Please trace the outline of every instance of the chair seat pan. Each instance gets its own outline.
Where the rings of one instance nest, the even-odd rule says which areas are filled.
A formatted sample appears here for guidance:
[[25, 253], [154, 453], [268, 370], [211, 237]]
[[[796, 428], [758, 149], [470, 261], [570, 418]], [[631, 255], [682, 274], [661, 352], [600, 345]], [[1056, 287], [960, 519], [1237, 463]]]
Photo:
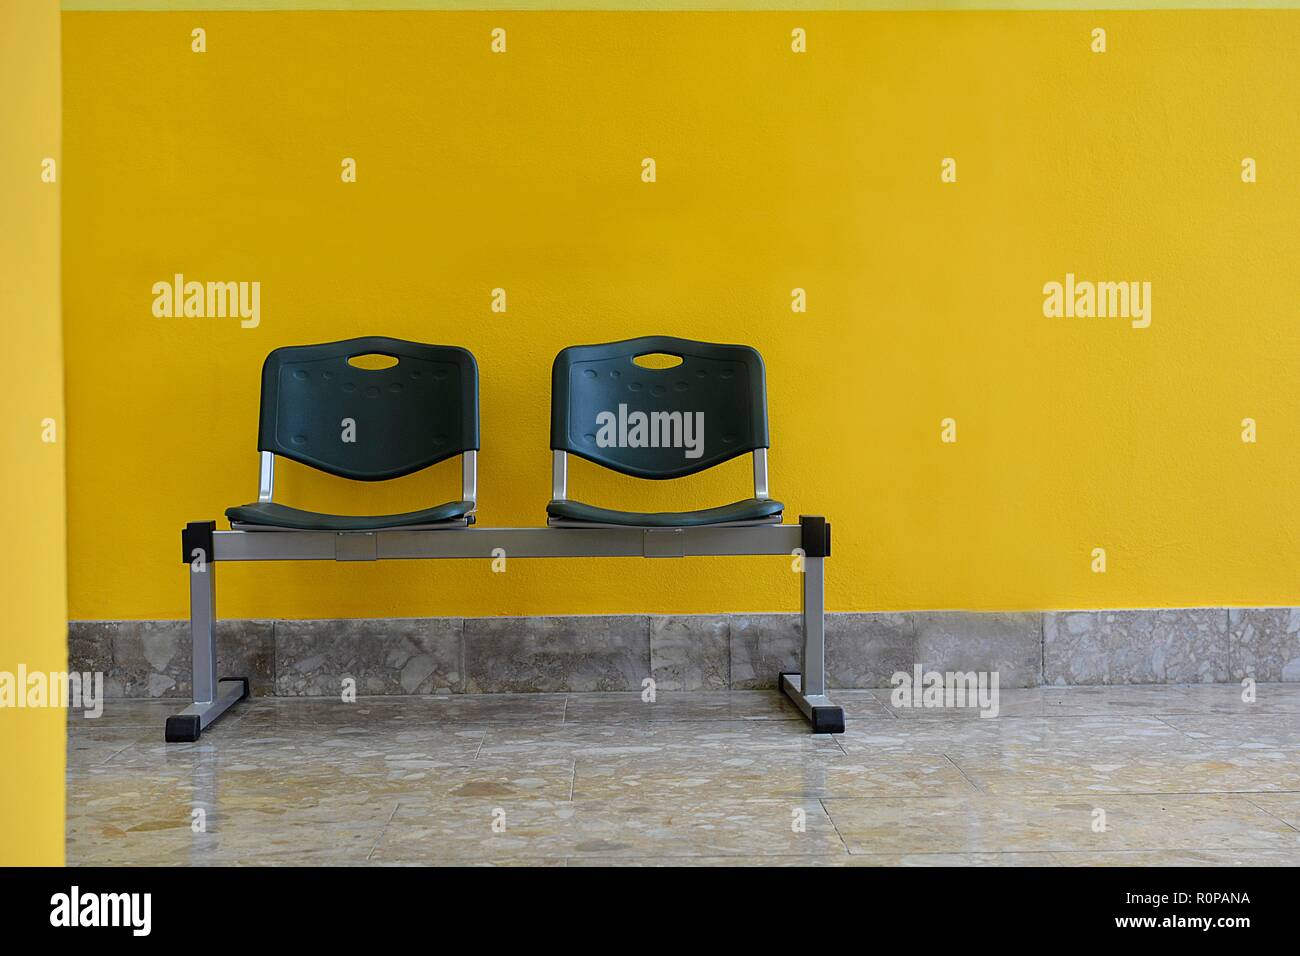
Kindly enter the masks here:
[[547, 507], [548, 516], [565, 520], [639, 527], [693, 527], [758, 520], [780, 515], [785, 507], [781, 502], [768, 499], [751, 498], [716, 507], [694, 511], [645, 513], [621, 511], [603, 508], [572, 500], [552, 500]]
[[271, 502], [260, 502], [227, 509], [226, 516], [232, 521], [269, 527], [311, 531], [350, 532], [401, 528], [410, 526], [431, 524], [465, 518], [474, 508], [474, 502], [456, 501], [409, 513], [377, 516], [352, 516], [328, 514], [306, 511]]

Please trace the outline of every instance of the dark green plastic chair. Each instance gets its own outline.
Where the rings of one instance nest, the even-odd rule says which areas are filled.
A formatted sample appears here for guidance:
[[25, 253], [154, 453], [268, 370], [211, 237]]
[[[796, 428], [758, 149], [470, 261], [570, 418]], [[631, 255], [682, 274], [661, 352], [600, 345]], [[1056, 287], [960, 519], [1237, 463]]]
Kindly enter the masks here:
[[[553, 454], [552, 499], [546, 508], [551, 526], [688, 527], [780, 523], [784, 505], [768, 496], [767, 469], [768, 429], [764, 366], [759, 352], [747, 346], [714, 344], [664, 336], [651, 336], [605, 344], [568, 347], [558, 354], [553, 365], [551, 443]], [[665, 480], [695, 474], [747, 453], [753, 456], [754, 496], [712, 508], [681, 512], [627, 512], [600, 507], [568, 498], [567, 454], [573, 454], [620, 473], [646, 479]], [[633, 360], [659, 352], [682, 359], [672, 368], [646, 368]]]
[[[243, 530], [296, 530], [342, 532], [467, 526], [473, 521], [476, 504], [477, 454], [479, 447], [478, 372], [474, 356], [463, 348], [420, 344], [384, 337], [365, 337], [324, 344], [277, 348], [269, 354], [263, 366], [259, 437], [261, 463], [258, 502], [227, 509], [232, 528]], [[332, 475], [363, 481], [389, 480], [415, 472], [457, 455], [462, 457], [462, 499], [403, 514], [372, 516], [333, 515], [292, 508], [272, 501], [275, 456], [286, 457]], [[376, 354], [397, 359], [395, 366], [368, 370], [349, 363], [349, 359]]]

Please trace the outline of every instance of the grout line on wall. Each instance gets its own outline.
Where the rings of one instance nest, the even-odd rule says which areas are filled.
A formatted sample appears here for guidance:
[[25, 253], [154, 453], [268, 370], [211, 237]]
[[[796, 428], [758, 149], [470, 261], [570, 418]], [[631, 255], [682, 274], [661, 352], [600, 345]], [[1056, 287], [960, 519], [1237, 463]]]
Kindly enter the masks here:
[[1045, 629], [1047, 616], [1049, 612], [1044, 611], [1039, 613], [1040, 635], [1040, 685], [1046, 683], [1046, 657], [1045, 648], [1046, 638]]

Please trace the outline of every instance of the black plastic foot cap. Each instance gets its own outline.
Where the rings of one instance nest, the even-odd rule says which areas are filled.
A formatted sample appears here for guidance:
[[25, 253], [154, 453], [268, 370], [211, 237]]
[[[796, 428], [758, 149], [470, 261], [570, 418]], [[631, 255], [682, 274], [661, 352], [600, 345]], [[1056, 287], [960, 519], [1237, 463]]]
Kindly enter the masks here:
[[195, 714], [182, 714], [168, 716], [165, 723], [165, 742], [193, 742], [198, 740], [201, 732], [201, 725], [199, 715]]
[[845, 723], [843, 709], [838, 706], [813, 706], [812, 710], [811, 719], [813, 733], [820, 734], [834, 734], [843, 733], [845, 729]]

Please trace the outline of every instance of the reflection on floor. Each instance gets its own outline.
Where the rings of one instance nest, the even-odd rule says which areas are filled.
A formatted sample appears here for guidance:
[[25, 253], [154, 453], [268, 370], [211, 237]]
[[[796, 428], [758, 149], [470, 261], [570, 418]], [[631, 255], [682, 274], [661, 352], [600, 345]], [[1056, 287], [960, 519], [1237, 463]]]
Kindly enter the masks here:
[[661, 693], [654, 704], [635, 694], [515, 695], [363, 698], [356, 703], [309, 699], [257, 699], [239, 705], [196, 744], [163, 744], [162, 721], [176, 701], [109, 701], [101, 719], [70, 718], [66, 855], [70, 864], [957, 865], [1300, 865], [1300, 685], [1258, 685], [1256, 701], [1245, 703], [1239, 686], [1199, 686], [1003, 689], [996, 719], [966, 710], [891, 709], [888, 690], [835, 692], [849, 719], [845, 735], [817, 737], [778, 692]]

